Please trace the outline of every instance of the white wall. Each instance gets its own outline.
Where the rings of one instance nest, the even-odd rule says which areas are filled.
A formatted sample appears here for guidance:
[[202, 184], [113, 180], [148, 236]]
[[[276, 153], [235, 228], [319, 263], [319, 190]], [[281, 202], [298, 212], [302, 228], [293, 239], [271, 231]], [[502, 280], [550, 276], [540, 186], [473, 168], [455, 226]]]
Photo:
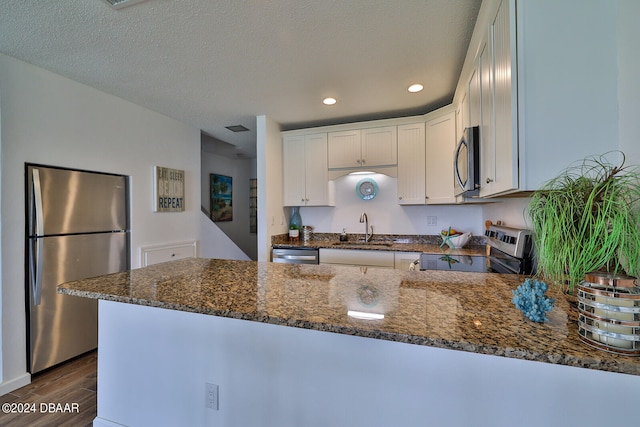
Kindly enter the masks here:
[[[369, 222], [374, 228], [374, 234], [397, 234], [424, 235], [439, 234], [441, 230], [450, 227], [471, 232], [475, 235], [481, 234], [483, 230], [482, 208], [478, 205], [440, 205], [418, 206], [402, 206], [397, 203], [397, 179], [381, 174], [369, 175], [346, 175], [335, 180], [335, 207], [301, 207], [300, 212], [303, 225], [312, 225], [315, 232], [330, 233], [340, 233], [344, 227], [350, 233], [364, 234], [364, 224], [359, 223], [360, 214], [366, 211]], [[379, 190], [375, 198], [370, 200], [363, 200], [356, 195], [356, 184], [365, 177], [371, 178], [376, 181]], [[427, 225], [427, 216], [437, 216], [437, 224], [433, 226]], [[290, 216], [289, 208], [286, 217]]]
[[279, 124], [266, 116], [257, 116], [257, 165], [258, 187], [258, 261], [270, 261], [271, 236], [286, 233], [288, 229], [283, 208], [283, 200], [282, 147]]
[[489, 204], [483, 205], [483, 223], [488, 220], [495, 224], [501, 220], [503, 225], [516, 228], [530, 228], [531, 226], [529, 219], [526, 213], [529, 200], [528, 196], [519, 198], [503, 199], [498, 200], [501, 203]]
[[233, 177], [233, 221], [217, 222], [216, 224], [246, 255], [248, 259], [257, 260], [257, 233], [250, 233], [250, 226], [249, 209], [250, 179], [256, 178], [256, 159], [231, 159], [211, 152], [201, 151], [201, 204], [208, 212], [210, 208], [210, 174], [214, 173]]
[[[1, 208], [2, 256], [1, 308], [2, 312], [2, 379], [0, 395], [18, 387], [29, 381], [26, 371], [26, 338], [24, 304], [24, 162], [30, 162], [123, 174], [131, 177], [131, 233], [132, 267], [138, 267], [138, 247], [187, 240], [214, 240], [218, 244], [225, 240], [201, 225], [200, 198], [200, 130], [133, 104], [4, 55], [0, 55], [0, 74], [2, 157], [2, 204]], [[185, 170], [186, 187], [185, 212], [173, 213], [153, 213], [152, 208], [153, 165]], [[234, 256], [231, 251], [220, 251], [227, 257]]]

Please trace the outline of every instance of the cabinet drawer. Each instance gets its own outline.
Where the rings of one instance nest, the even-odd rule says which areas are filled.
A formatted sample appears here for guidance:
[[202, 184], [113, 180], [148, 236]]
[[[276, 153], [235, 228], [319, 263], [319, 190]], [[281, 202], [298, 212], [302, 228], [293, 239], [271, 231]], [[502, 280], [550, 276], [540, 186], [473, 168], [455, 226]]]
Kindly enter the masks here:
[[188, 258], [197, 257], [197, 241], [192, 241], [188, 242], [184, 242], [164, 245], [150, 246], [140, 248], [141, 258], [141, 265], [146, 266], [171, 261]]

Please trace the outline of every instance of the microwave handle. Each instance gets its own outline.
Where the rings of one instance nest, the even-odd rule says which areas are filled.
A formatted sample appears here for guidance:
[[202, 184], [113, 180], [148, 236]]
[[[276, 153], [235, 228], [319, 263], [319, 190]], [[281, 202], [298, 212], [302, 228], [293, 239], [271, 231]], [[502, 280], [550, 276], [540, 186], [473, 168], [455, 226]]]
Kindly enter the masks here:
[[463, 190], [465, 189], [465, 184], [461, 182], [458, 166], [458, 160], [460, 153], [461, 148], [464, 143], [465, 145], [465, 142], [461, 140], [456, 149], [456, 150], [454, 158], [454, 176], [460, 188]]

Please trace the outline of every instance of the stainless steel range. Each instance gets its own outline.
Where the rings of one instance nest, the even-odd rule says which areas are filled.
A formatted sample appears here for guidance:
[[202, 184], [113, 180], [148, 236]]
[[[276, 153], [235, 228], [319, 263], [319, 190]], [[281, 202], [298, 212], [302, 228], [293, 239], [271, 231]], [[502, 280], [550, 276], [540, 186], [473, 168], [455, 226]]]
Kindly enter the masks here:
[[535, 267], [534, 264], [532, 235], [529, 230], [508, 227], [497, 225], [491, 225], [486, 231], [487, 242], [490, 248], [489, 255], [489, 271], [500, 273], [517, 274], [523, 274], [528, 275], [533, 273]]
[[429, 270], [441, 270], [477, 272], [493, 272], [507, 274], [521, 274], [530, 275], [534, 270], [532, 236], [530, 230], [495, 225], [491, 225], [485, 233], [489, 256], [479, 255], [454, 255], [443, 253], [424, 253], [420, 255], [420, 259], [412, 263], [412, 269]]

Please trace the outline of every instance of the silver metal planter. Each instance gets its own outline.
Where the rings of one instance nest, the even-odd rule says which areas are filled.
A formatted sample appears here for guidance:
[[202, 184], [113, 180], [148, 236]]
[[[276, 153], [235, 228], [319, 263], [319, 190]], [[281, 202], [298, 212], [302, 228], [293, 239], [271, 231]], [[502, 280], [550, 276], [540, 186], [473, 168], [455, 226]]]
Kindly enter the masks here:
[[612, 275], [605, 273], [591, 273], [585, 275], [585, 279], [578, 287], [578, 307], [579, 311], [578, 328], [579, 337], [584, 342], [599, 349], [618, 354], [630, 356], [640, 356], [640, 290], [636, 278], [622, 275]]

